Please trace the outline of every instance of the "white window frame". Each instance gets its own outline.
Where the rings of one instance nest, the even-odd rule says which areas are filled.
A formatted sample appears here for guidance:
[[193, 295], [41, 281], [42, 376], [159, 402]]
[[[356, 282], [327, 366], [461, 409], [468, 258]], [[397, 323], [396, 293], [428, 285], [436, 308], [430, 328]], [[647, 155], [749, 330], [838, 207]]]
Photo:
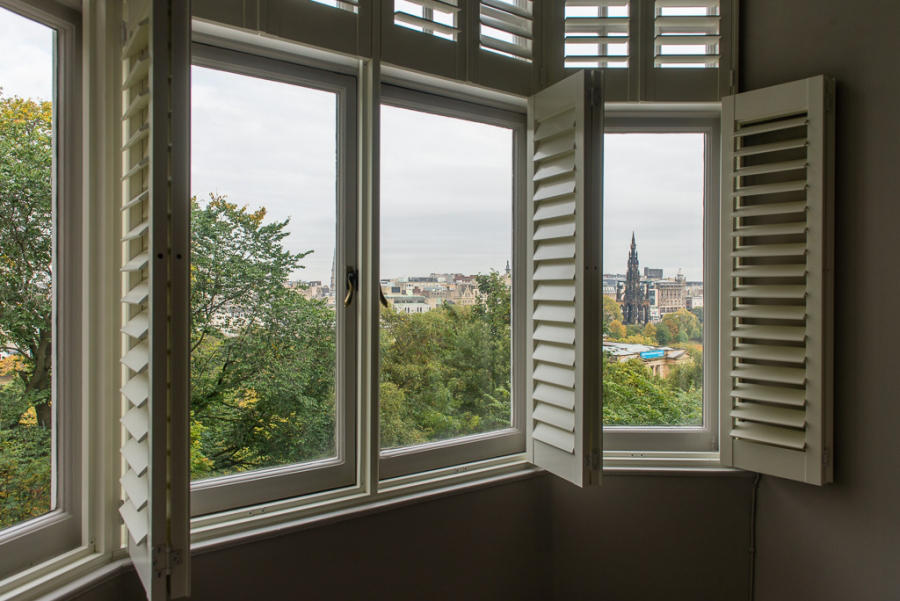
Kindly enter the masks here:
[[704, 157], [704, 208], [703, 212], [704, 300], [703, 343], [704, 368], [703, 385], [703, 426], [662, 426], [604, 426], [604, 450], [612, 457], [653, 457], [645, 453], [714, 453], [718, 451], [718, 414], [719, 410], [718, 377], [719, 224], [720, 164], [720, 103], [673, 105], [637, 105], [626, 103], [607, 103], [605, 133], [701, 133], [705, 134]]
[[[335, 458], [274, 467], [191, 482], [191, 515], [196, 516], [354, 485], [357, 481], [358, 443], [357, 427], [358, 417], [356, 353], [359, 306], [358, 295], [347, 308], [337, 302], [336, 419]], [[336, 93], [338, 110], [337, 221], [336, 299], [342, 300], [347, 292], [346, 269], [358, 269], [356, 244], [357, 186], [357, 126], [357, 83], [354, 77], [347, 75], [223, 48], [194, 43], [192, 47], [192, 65]]]
[[81, 101], [81, 13], [62, 2], [51, 0], [0, 0], [1, 7], [53, 29], [57, 31], [54, 57], [55, 77], [53, 97], [54, 159], [53, 188], [53, 330], [52, 385], [53, 413], [51, 485], [51, 510], [46, 514], [7, 528], [0, 531], [0, 578], [82, 545], [82, 523], [86, 492], [82, 485], [82, 442], [83, 438], [82, 373], [84, 355], [82, 348], [82, 278]]
[[[383, 480], [475, 461], [524, 452], [525, 444], [524, 361], [519, 359], [525, 357], [525, 316], [521, 308], [524, 303], [526, 286], [524, 266], [525, 240], [525, 115], [518, 111], [498, 108], [465, 96], [449, 97], [433, 90], [424, 91], [403, 85], [386, 83], [381, 86], [380, 96], [381, 104], [436, 115], [507, 128], [513, 132], [512, 157], [512, 235], [511, 348], [511, 426], [506, 429], [417, 445], [380, 451], [379, 477]], [[371, 250], [375, 266], [380, 264], [380, 244], [376, 240]], [[377, 392], [373, 401], [373, 412], [378, 407]]]

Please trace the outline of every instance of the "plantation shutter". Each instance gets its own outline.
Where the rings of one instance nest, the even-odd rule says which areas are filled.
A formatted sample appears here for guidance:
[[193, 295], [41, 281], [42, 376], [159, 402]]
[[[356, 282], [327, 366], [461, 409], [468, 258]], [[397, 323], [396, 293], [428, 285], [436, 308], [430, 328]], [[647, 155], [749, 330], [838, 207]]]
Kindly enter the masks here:
[[[123, 4], [125, 38], [122, 50], [123, 130], [122, 163], [122, 390], [122, 502], [119, 511], [128, 533], [128, 550], [150, 601], [184, 597], [189, 594], [187, 403], [187, 258], [187, 219], [173, 220], [173, 214], [185, 211], [188, 200], [189, 22], [187, 3], [170, 0], [129, 0]], [[172, 361], [175, 348], [180, 363]]]
[[833, 81], [822, 76], [736, 95], [723, 99], [723, 141], [721, 291], [723, 302], [721, 317], [721, 456], [723, 464], [820, 485], [832, 481], [831, 447], [833, 222], [832, 217], [833, 142]]
[[602, 101], [598, 72], [580, 71], [532, 96], [528, 106], [528, 185], [527, 346], [527, 410], [528, 451], [531, 462], [579, 486], [599, 483], [602, 457], [601, 431], [602, 411], [600, 379], [602, 337], [600, 283], [601, 249]]
[[479, 0], [479, 44], [482, 49], [518, 58], [530, 62], [533, 58], [534, 21], [533, 8], [533, 0]]

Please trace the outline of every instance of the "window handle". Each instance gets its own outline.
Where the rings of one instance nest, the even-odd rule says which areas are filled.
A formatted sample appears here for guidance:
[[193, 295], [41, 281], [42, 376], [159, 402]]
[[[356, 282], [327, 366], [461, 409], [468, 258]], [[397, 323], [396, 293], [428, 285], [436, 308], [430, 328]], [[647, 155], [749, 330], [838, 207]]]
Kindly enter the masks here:
[[344, 306], [347, 307], [351, 304], [357, 288], [358, 274], [358, 270], [348, 267], [346, 279], [347, 285], [347, 292], [343, 302]]
[[387, 308], [388, 306], [388, 302], [382, 290], [379, 285], [379, 290], [380, 302], [383, 307]]

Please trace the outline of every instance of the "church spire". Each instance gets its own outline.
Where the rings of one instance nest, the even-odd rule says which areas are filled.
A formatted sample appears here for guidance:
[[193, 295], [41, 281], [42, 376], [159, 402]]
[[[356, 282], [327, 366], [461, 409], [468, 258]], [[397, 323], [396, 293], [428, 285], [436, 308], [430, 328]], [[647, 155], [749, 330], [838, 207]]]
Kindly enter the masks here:
[[625, 324], [635, 324], [646, 323], [649, 319], [649, 304], [645, 298], [640, 279], [639, 265], [635, 234], [632, 231], [632, 239], [628, 257], [623, 309], [623, 320]]

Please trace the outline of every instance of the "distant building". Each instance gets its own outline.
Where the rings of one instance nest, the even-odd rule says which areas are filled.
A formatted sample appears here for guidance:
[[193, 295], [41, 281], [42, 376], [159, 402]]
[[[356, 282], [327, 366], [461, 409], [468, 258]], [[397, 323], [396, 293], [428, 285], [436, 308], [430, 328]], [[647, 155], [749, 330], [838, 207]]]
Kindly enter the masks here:
[[686, 308], [685, 298], [685, 286], [684, 281], [672, 280], [661, 280], [654, 283], [657, 293], [657, 303], [661, 317], [668, 313], [674, 313], [681, 309]]
[[634, 359], [639, 359], [649, 368], [654, 375], [664, 378], [668, 376], [669, 372], [673, 366], [688, 361], [691, 357], [686, 350], [637, 344], [611, 342], [603, 341], [603, 353], [608, 355], [616, 362], [622, 362]]
[[409, 314], [416, 313], [425, 313], [430, 311], [434, 306], [429, 304], [424, 296], [420, 296], [405, 294], [399, 295], [386, 295], [387, 302], [393, 307], [395, 311]]
[[663, 279], [663, 269], [650, 268], [644, 267], [644, 278], [656, 280], [657, 279]]

